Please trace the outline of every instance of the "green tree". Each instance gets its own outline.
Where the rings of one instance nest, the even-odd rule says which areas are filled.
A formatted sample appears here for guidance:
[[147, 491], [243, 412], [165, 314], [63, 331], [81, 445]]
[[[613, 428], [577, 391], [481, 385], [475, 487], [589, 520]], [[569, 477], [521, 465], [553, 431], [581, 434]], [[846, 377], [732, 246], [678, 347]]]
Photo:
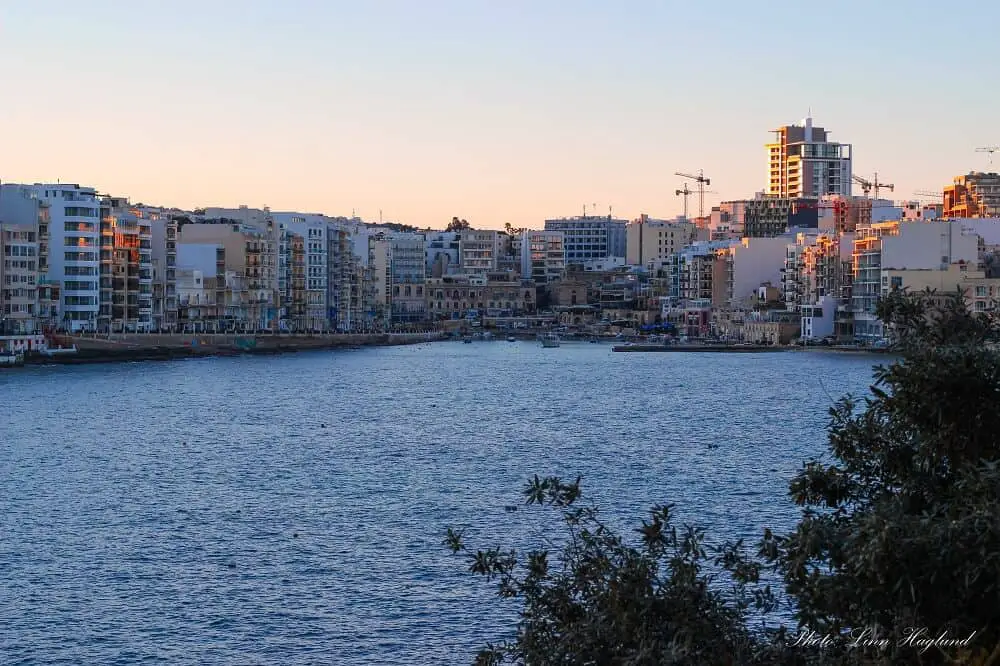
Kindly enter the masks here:
[[[492, 549], [471, 551], [464, 543], [462, 533], [449, 528], [445, 543], [453, 552], [466, 554], [470, 570], [496, 583], [500, 598], [519, 598], [523, 605], [516, 639], [483, 649], [476, 664], [522, 663], [527, 664], [724, 664], [765, 663], [761, 643], [746, 630], [745, 616], [752, 600], [746, 583], [756, 581], [758, 566], [741, 557], [735, 546], [719, 553], [716, 559], [732, 571], [737, 584], [729, 596], [704, 569], [713, 562], [702, 531], [692, 526], [675, 527], [670, 506], [655, 507], [641, 526], [637, 543], [631, 544], [603, 523], [595, 506], [580, 506], [580, 479], [568, 484], [555, 477], [540, 479], [536, 476], [523, 490], [527, 505], [542, 505], [560, 511], [567, 533], [561, 550], [535, 549], [521, 555], [515, 550]], [[761, 594], [760, 601], [766, 605], [768, 597]]]
[[[942, 298], [934, 293], [893, 292], [879, 304], [878, 314], [894, 338], [897, 361], [875, 369], [875, 384], [863, 402], [848, 396], [832, 406], [828, 431], [832, 462], [810, 461], [790, 483], [790, 495], [802, 508], [802, 519], [790, 534], [765, 533], [756, 557], [748, 557], [741, 541], [712, 549], [699, 528], [674, 526], [670, 506], [654, 508], [632, 544], [602, 523], [595, 507], [579, 507], [580, 481], [568, 485], [557, 478], [533, 479], [524, 490], [528, 505], [545, 505], [559, 510], [568, 532], [562, 546], [551, 550], [469, 550], [460, 533], [450, 529], [445, 543], [468, 558], [470, 570], [496, 583], [500, 597], [518, 600], [522, 607], [514, 638], [483, 650], [477, 663], [571, 664], [845, 664], [1000, 664], [1000, 354], [994, 349], [998, 327], [995, 317], [968, 311], [962, 294]], [[762, 575], [781, 578], [799, 624], [795, 629], [751, 630], [751, 611], [771, 612], [777, 602]], [[834, 639], [822, 647], [799, 640], [810, 632]], [[942, 634], [963, 644], [925, 645]]]
[[946, 630], [951, 638], [972, 638], [967, 650], [955, 645], [924, 652], [921, 663], [950, 663], [947, 658], [983, 658], [988, 647], [994, 664], [1000, 660], [1000, 475], [1000, 357], [994, 347], [998, 323], [993, 316], [969, 312], [962, 293], [942, 298], [930, 291], [914, 294], [894, 291], [878, 305], [878, 315], [891, 332], [899, 359], [890, 365], [877, 367], [871, 395], [861, 403], [848, 396], [831, 408], [829, 433], [832, 462], [811, 461], [791, 483], [791, 495], [804, 512], [795, 532], [785, 536], [766, 535], [761, 553], [778, 567], [797, 606], [800, 624], [820, 632], [868, 632], [892, 643], [881, 655], [904, 662], [916, 656], [912, 644], [904, 644], [909, 633], [923, 628], [935, 636]]

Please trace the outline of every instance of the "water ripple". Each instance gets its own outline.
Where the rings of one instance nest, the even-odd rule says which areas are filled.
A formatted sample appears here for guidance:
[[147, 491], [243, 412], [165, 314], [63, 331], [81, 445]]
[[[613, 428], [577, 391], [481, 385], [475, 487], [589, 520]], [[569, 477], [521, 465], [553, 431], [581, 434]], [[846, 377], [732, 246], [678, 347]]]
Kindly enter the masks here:
[[6, 409], [0, 447], [0, 649], [4, 663], [201, 664], [468, 664], [478, 646], [509, 631], [513, 612], [440, 547], [446, 526], [464, 526], [478, 543], [538, 543], [550, 522], [529, 511], [504, 512], [529, 474], [583, 475], [586, 489], [618, 523], [637, 518], [653, 503], [675, 501], [683, 518], [698, 521], [722, 537], [757, 536], [764, 526], [787, 527], [796, 514], [785, 498], [788, 477], [823, 447], [828, 395], [864, 391], [871, 377], [869, 359], [820, 355], [612, 354], [602, 345], [569, 345], [546, 351], [532, 343], [441, 344], [341, 352], [66, 368], [48, 367], [0, 374], [0, 402]]

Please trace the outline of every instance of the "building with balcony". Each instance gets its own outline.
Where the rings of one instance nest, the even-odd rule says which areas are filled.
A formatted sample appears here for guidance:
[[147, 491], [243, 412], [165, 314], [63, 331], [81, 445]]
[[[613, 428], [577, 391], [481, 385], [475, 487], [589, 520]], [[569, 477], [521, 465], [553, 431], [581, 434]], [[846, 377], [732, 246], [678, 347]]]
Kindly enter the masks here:
[[946, 218], [993, 218], [1000, 217], [1000, 174], [994, 173], [972, 172], [966, 175], [954, 177], [952, 184], [943, 189], [943, 207], [942, 216]]
[[830, 141], [828, 132], [824, 128], [813, 126], [812, 117], [807, 117], [799, 124], [787, 125], [774, 130], [775, 140], [766, 145], [769, 171], [767, 194], [771, 197], [790, 199], [816, 199], [829, 194], [850, 195], [852, 187], [852, 148], [850, 144], [843, 144]]
[[895, 285], [890, 280], [890, 272], [904, 270], [947, 270], [950, 264], [978, 265], [982, 240], [976, 233], [966, 233], [958, 221], [904, 222], [898, 220], [872, 224], [857, 231], [853, 249], [853, 283], [851, 292], [855, 336], [864, 339], [880, 339], [884, 334], [882, 323], [876, 315], [876, 306], [884, 287], [902, 286], [901, 282]]
[[151, 222], [147, 217], [140, 218], [136, 211], [132, 210], [127, 199], [103, 195], [100, 199], [100, 308], [97, 320], [97, 330], [101, 332], [145, 332], [152, 329], [153, 317], [153, 256]]
[[500, 232], [493, 230], [483, 230], [464, 229], [459, 234], [459, 248], [461, 271], [467, 275], [484, 275], [497, 271], [500, 246]]
[[426, 277], [426, 241], [423, 234], [411, 233], [394, 233], [390, 235], [391, 255], [391, 319], [394, 324], [421, 321], [426, 317], [426, 300], [424, 292], [424, 284]]
[[100, 210], [95, 189], [72, 184], [0, 185], [0, 218], [6, 223], [20, 226], [37, 225], [39, 237], [38, 259], [30, 260], [36, 270], [44, 270], [38, 277], [39, 285], [44, 284], [46, 296], [58, 295], [59, 301], [57, 308], [58, 326], [73, 331], [96, 330], [99, 307], [99, 260]]
[[487, 317], [509, 317], [530, 314], [536, 312], [536, 286], [517, 280], [494, 281], [481, 276], [454, 275], [437, 278], [428, 278], [426, 282], [427, 310], [430, 318], [436, 320]]
[[38, 224], [8, 224], [0, 221], [0, 314], [0, 335], [22, 335], [35, 333], [40, 329], [39, 314], [40, 309], [38, 260], [39, 256]]
[[522, 279], [531, 281], [537, 284], [546, 284], [560, 278], [567, 267], [563, 233], [559, 231], [547, 230], [523, 230], [520, 235], [520, 275]]
[[[220, 222], [186, 224], [180, 230], [180, 250], [185, 245], [196, 245], [222, 248], [223, 272], [215, 271], [217, 277], [224, 276], [226, 271], [235, 274], [235, 280], [223, 280], [236, 286], [232, 303], [227, 303], [226, 318], [243, 318], [251, 330], [276, 329], [279, 323], [280, 294], [278, 288], [278, 267], [277, 262], [279, 231], [273, 221], [269, 221], [265, 229], [261, 229], [256, 226], [228, 221]], [[180, 261], [184, 254], [180, 253], [178, 258], [182, 268], [198, 268], [206, 275], [214, 274], [201, 266], [189, 265]]]

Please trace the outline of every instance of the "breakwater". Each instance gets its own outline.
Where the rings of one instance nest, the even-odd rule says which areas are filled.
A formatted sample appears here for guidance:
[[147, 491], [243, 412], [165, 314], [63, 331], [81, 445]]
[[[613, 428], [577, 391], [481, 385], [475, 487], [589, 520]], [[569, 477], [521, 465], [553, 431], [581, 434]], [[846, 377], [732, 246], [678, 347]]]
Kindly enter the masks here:
[[26, 364], [71, 364], [163, 360], [211, 356], [229, 356], [247, 354], [276, 354], [329, 349], [416, 344], [444, 339], [444, 334], [432, 333], [368, 334], [340, 334], [307, 336], [277, 335], [238, 336], [232, 335], [168, 335], [145, 334], [117, 336], [107, 338], [66, 336], [58, 340], [64, 347], [76, 346], [77, 353], [51, 356], [29, 355], [25, 360]]
[[747, 345], [741, 346], [733, 345], [640, 345], [630, 345], [614, 346], [612, 351], [617, 352], [706, 352], [729, 353], [750, 353], [787, 351], [788, 347], [756, 345]]

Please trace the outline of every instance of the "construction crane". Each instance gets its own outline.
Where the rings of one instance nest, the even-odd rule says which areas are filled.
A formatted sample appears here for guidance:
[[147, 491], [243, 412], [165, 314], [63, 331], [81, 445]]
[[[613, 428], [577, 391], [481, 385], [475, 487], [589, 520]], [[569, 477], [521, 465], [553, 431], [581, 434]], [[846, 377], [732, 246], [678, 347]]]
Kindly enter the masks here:
[[878, 173], [876, 172], [872, 181], [866, 179], [856, 175], [852, 175], [852, 180], [861, 186], [864, 196], [867, 198], [874, 189], [875, 199], [879, 198], [880, 190], [885, 189], [890, 191], [894, 191], [894, 185], [881, 182], [878, 179]]
[[976, 152], [987, 153], [988, 157], [989, 164], [992, 165], [992, 154], [995, 152], [1000, 151], [1000, 146], [987, 146], [985, 147], [976, 148]]
[[[693, 180], [698, 183], [699, 203], [699, 217], [704, 217], [704, 202], [705, 186], [710, 184], [710, 179], [705, 177], [702, 170], [699, 170], [697, 175], [680, 172], [675, 172], [675, 175]], [[685, 204], [687, 199], [685, 194]]]
[[[685, 182], [683, 189], [677, 189], [675, 192], [675, 196], [684, 196], [684, 218], [688, 219], [688, 197], [697, 192], [694, 190], [690, 190]], [[716, 194], [718, 193], [708, 190], [702, 190], [700, 194]]]
[[688, 187], [687, 183], [685, 183], [683, 189], [678, 189], [674, 192], [676, 196], [683, 196], [683, 214], [685, 219], [688, 219], [688, 199], [689, 195], [693, 193]]
[[929, 198], [934, 199], [939, 201], [943, 199], [943, 192], [941, 191], [918, 190], [914, 192], [914, 196], [920, 198]]

